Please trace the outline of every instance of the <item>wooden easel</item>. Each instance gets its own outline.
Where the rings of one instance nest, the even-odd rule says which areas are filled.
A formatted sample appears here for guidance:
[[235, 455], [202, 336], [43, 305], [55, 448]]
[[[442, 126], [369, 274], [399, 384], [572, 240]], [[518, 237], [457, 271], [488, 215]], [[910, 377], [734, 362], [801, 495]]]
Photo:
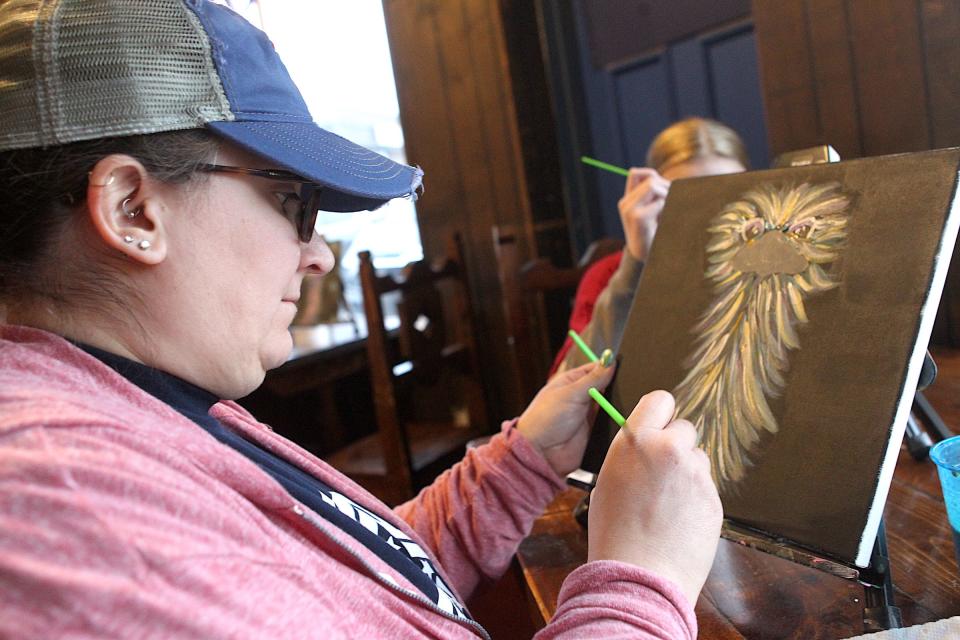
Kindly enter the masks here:
[[862, 568], [824, 557], [785, 541], [772, 539], [742, 526], [725, 520], [721, 535], [724, 539], [842, 578], [859, 582], [864, 588], [863, 626], [866, 633], [902, 627], [902, 617], [899, 609], [894, 603], [894, 592], [884, 526], [881, 520], [868, 568]]
[[[886, 541], [884, 522], [881, 520], [868, 567], [863, 568], [824, 557], [813, 552], [780, 539], [775, 539], [728, 520], [724, 520], [721, 537], [738, 544], [767, 553], [798, 564], [816, 569], [841, 578], [858, 582], [864, 587], [864, 603], [862, 619], [865, 633], [887, 630], [902, 627], [901, 611], [894, 603], [894, 592]], [[567, 484], [588, 491], [588, 495], [575, 506], [573, 514], [577, 522], [586, 530], [589, 505], [589, 492], [597, 480], [594, 474], [580, 470], [567, 476]]]
[[[771, 539], [725, 520], [721, 536], [727, 539], [843, 578], [860, 582], [864, 589], [863, 626], [867, 633], [902, 627], [901, 612], [894, 602], [894, 592], [884, 524], [881, 519], [868, 568], [862, 568], [822, 557], [808, 550], [796, 547], [785, 541]], [[934, 425], [934, 436], [948, 435], [949, 431], [921, 392], [935, 380], [937, 368], [929, 352], [926, 352], [915, 399], [915, 406], [920, 402], [925, 423]], [[914, 437], [909, 430], [905, 435], [911, 454], [916, 447], [909, 440]], [[943, 435], [938, 429], [946, 430]]]

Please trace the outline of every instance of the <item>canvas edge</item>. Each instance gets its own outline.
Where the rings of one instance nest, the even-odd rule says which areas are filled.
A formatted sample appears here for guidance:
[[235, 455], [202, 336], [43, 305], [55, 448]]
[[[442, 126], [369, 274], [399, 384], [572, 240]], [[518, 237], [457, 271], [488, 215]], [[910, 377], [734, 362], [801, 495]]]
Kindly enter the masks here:
[[[960, 190], [958, 186], [960, 175], [959, 171], [954, 182], [950, 209], [943, 230], [929, 289], [930, 293], [922, 309], [917, 336], [906, 374], [904, 389], [915, 389], [917, 384], [945, 283], [960, 226]], [[868, 512], [867, 521], [859, 542], [854, 563], [857, 567], [868, 568], [897, 462], [906, 426], [906, 422], [913, 403], [913, 394], [903, 393], [897, 408], [888, 441], [887, 450], [882, 461], [873, 500]]]

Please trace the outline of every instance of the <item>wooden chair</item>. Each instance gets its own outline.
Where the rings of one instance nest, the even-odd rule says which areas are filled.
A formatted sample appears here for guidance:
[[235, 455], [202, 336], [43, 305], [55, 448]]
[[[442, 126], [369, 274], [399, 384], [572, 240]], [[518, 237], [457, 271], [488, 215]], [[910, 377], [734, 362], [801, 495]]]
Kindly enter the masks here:
[[[400, 279], [376, 274], [369, 252], [360, 252], [360, 274], [368, 331], [366, 347], [377, 426], [376, 433], [360, 439], [328, 457], [327, 461], [390, 505], [404, 501], [463, 456], [467, 441], [490, 432], [486, 404], [479, 374], [472, 310], [459, 235], [449, 240], [446, 258], [432, 264], [426, 259], [407, 265]], [[395, 298], [400, 328], [388, 330], [385, 321], [384, 302]]]
[[493, 226], [493, 237], [507, 330], [507, 347], [510, 354], [514, 394], [513, 412], [520, 412], [543, 385], [554, 358], [565, 338], [576, 289], [585, 271], [596, 261], [623, 248], [623, 241], [616, 238], [603, 238], [591, 243], [575, 266], [565, 268], [557, 266], [545, 257], [522, 262], [518, 231], [510, 226]]

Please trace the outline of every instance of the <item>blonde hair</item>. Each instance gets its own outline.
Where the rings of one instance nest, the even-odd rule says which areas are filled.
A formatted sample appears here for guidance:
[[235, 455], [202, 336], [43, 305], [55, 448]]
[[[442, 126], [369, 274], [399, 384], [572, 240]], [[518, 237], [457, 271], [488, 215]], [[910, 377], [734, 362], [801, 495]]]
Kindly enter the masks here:
[[647, 166], [662, 172], [667, 168], [681, 163], [710, 156], [728, 158], [739, 161], [745, 168], [749, 169], [749, 161], [743, 141], [733, 129], [715, 120], [696, 117], [691, 117], [674, 123], [658, 134], [649, 147], [646, 160]]

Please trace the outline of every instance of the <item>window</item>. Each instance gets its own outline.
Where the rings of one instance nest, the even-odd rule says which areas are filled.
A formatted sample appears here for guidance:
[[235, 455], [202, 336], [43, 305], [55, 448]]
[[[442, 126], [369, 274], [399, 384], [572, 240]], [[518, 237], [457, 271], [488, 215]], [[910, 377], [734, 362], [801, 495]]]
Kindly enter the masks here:
[[[300, 89], [315, 121], [322, 127], [400, 162], [406, 162], [397, 98], [381, 0], [221, 0], [264, 31], [273, 42], [294, 81]], [[378, 269], [398, 269], [409, 262], [423, 258], [414, 202], [398, 198], [374, 212], [347, 213], [321, 213], [317, 228], [328, 240], [341, 242], [340, 268], [348, 303], [354, 311], [362, 308], [358, 276], [358, 251], [369, 250]]]

